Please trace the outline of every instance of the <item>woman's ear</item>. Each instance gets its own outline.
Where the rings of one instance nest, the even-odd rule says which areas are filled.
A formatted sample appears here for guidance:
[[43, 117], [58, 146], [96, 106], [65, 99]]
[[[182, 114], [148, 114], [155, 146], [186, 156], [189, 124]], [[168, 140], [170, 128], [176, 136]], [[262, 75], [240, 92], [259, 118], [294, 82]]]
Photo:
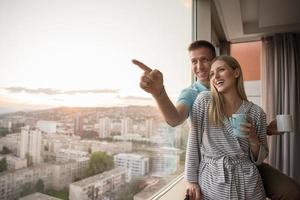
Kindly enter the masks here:
[[240, 69], [238, 68], [236, 68], [234, 72], [235, 79], [236, 77], [237, 79], [240, 75]]

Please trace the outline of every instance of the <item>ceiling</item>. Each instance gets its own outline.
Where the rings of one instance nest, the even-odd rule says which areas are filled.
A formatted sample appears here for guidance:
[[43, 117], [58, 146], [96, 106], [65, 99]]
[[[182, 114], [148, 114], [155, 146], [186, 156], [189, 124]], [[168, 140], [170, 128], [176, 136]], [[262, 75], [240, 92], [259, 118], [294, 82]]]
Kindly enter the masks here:
[[213, 0], [214, 4], [212, 11], [212, 18], [216, 26], [222, 26], [220, 27], [216, 27], [219, 37], [231, 42], [241, 42], [258, 40], [263, 36], [283, 32], [300, 32], [300, 0]]

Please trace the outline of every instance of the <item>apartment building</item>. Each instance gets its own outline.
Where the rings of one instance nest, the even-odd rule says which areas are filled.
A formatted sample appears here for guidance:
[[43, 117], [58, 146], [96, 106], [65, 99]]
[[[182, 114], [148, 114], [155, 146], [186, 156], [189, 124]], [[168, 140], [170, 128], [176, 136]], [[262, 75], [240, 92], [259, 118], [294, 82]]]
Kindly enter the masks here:
[[99, 199], [97, 200], [104, 199], [112, 194], [112, 193], [117, 191], [120, 187], [120, 186], [124, 184], [130, 180], [128, 177], [128, 170], [124, 168], [115, 168], [113, 169], [96, 175], [70, 184], [69, 189], [69, 199], [72, 200], [82, 200]]
[[7, 167], [8, 170], [15, 170], [23, 168], [26, 168], [27, 166], [27, 161], [28, 160], [24, 159], [11, 155], [6, 155]]
[[8, 200], [15, 199], [19, 197], [23, 187], [27, 183], [34, 184], [40, 179], [42, 180], [46, 188], [51, 187], [58, 190], [62, 189], [77, 179], [83, 178], [85, 174], [86, 169], [88, 165], [89, 159], [87, 158], [79, 158], [75, 160], [64, 163], [48, 163], [38, 165], [31, 167], [18, 170], [14, 171], [9, 171], [0, 173], [0, 200]]
[[57, 163], [53, 164], [53, 188], [57, 190], [60, 190], [67, 186], [74, 181], [85, 177], [86, 173], [86, 170], [88, 166], [89, 160], [89, 158], [85, 157], [81, 158], [77, 158], [76, 160], [73, 160], [66, 162]]
[[52, 186], [53, 180], [53, 166], [51, 165], [45, 164], [44, 164], [32, 167], [18, 170], [11, 172], [4, 172], [0, 174], [0, 199], [3, 200], [8, 200], [15, 199], [19, 197], [23, 187], [26, 183], [34, 184], [40, 179], [42, 180], [46, 188], [50, 186]]
[[16, 134], [11, 134], [7, 135], [4, 137], [0, 138], [0, 152], [5, 147], [9, 149], [13, 154], [18, 155], [20, 154], [20, 142], [21, 136], [20, 138], [20, 133], [14, 133]]
[[122, 153], [114, 156], [114, 163], [116, 167], [121, 167], [126, 168], [130, 171], [129, 172], [131, 178], [141, 177], [149, 173], [149, 158], [145, 156], [137, 154], [127, 153]]
[[39, 129], [33, 128], [29, 128], [29, 126], [25, 126], [27, 127], [23, 127], [21, 131], [20, 153], [20, 157], [24, 159], [26, 158], [31, 160], [33, 164], [40, 164], [42, 161], [41, 151], [42, 149], [42, 137], [41, 132]]
[[61, 162], [72, 160], [75, 160], [79, 158], [89, 157], [89, 156], [88, 152], [84, 151], [75, 150], [71, 149], [60, 149], [57, 155], [56, 160], [56, 161]]

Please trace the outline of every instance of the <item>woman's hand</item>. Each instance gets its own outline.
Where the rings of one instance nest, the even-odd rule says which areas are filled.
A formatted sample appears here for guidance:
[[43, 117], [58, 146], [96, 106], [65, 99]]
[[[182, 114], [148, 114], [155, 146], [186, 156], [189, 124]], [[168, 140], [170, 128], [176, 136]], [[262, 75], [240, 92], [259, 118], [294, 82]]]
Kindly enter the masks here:
[[255, 130], [255, 128], [252, 124], [250, 119], [249, 121], [251, 122], [243, 123], [241, 124], [240, 129], [242, 131], [244, 131], [248, 133], [245, 137], [248, 139], [250, 146], [250, 148], [255, 160], [259, 159], [258, 158], [260, 147], [261, 144]]
[[255, 130], [255, 128], [252, 124], [251, 122], [246, 122], [248, 123], [241, 123], [240, 128], [240, 130], [248, 133], [249, 134], [245, 135], [245, 139], [246, 137], [250, 143], [251, 144], [256, 145], [260, 145], [260, 142]]
[[201, 193], [200, 186], [196, 183], [188, 183], [187, 187], [187, 191], [186, 191], [189, 196], [189, 200], [201, 200]]

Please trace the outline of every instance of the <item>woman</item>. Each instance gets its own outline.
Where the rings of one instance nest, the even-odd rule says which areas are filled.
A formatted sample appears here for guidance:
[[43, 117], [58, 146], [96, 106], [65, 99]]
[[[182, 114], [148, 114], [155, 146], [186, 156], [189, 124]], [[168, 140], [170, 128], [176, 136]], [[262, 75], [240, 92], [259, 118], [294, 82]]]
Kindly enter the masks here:
[[[227, 56], [220, 56], [213, 61], [210, 72], [210, 81], [211, 91], [201, 93], [194, 103], [191, 115], [191, 132], [189, 136], [186, 163], [186, 177], [189, 184], [188, 188], [190, 199], [222, 199], [226, 200], [233, 199], [265, 199], [265, 194], [260, 175], [256, 166], [262, 163], [268, 154], [268, 149], [266, 141], [266, 116], [263, 110], [258, 106], [248, 101], [244, 89], [242, 71], [240, 65], [233, 57]], [[244, 137], [238, 137], [233, 134], [233, 129], [229, 119], [234, 113], [241, 114], [247, 114], [249, 118], [248, 123], [243, 123], [240, 129], [248, 134]]]

